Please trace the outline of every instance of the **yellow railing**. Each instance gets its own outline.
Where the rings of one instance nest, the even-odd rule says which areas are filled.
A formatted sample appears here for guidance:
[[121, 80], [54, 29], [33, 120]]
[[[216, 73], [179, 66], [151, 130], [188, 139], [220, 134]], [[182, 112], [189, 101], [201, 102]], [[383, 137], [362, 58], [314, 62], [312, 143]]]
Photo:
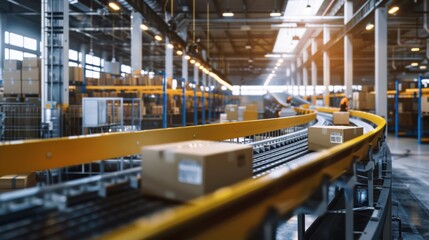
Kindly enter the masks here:
[[[199, 239], [226, 239], [245, 239], [256, 232], [264, 219], [268, 219], [272, 214], [282, 216], [290, 214], [301, 205], [326, 181], [332, 182], [351, 170], [353, 162], [365, 159], [371, 146], [376, 149], [379, 142], [383, 140], [386, 123], [385, 119], [369, 113], [357, 111], [350, 111], [352, 116], [366, 120], [375, 124], [376, 128], [357, 138], [321, 152], [310, 160], [292, 169], [283, 168], [255, 180], [250, 179], [195, 200], [184, 206], [161, 213], [148, 218], [144, 218], [127, 225], [104, 236], [104, 238], [125, 239], [184, 239], [188, 238]], [[321, 108], [317, 111], [331, 112], [339, 109]]]
[[104, 159], [108, 159], [137, 154], [139, 154], [142, 146], [157, 144], [183, 141], [197, 139], [218, 141], [263, 133], [305, 124], [315, 120], [316, 114], [314, 110], [302, 109], [295, 109], [298, 113], [303, 114], [294, 117], [220, 124], [212, 124], [201, 126], [148, 130], [138, 132], [98, 134], [42, 140], [33, 140], [6, 142], [0, 143], [0, 175], [11, 174], [72, 166]]

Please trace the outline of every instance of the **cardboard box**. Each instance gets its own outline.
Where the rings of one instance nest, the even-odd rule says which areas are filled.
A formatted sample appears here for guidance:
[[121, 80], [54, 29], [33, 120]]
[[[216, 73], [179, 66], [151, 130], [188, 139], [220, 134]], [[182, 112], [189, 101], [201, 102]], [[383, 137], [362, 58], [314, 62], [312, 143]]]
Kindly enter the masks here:
[[246, 109], [243, 113], [243, 121], [256, 120], [258, 119], [258, 112], [256, 111], [250, 111]]
[[362, 92], [369, 93], [369, 92], [374, 91], [374, 86], [370, 85], [362, 85]]
[[175, 115], [180, 115], [180, 108], [178, 107], [174, 107], [172, 110], [172, 114]]
[[[69, 81], [82, 82], [84, 77], [83, 74], [83, 68], [77, 67], [69, 67]], [[100, 77], [101, 79], [104, 75], [104, 73], [100, 73]]]
[[36, 179], [36, 174], [33, 172], [31, 173], [16, 174], [10, 175], [5, 175], [0, 177], [0, 188], [3, 189], [18, 189], [31, 187], [35, 186], [37, 182]]
[[399, 127], [400, 129], [404, 131], [407, 130], [413, 130], [417, 128], [417, 120], [418, 118], [417, 113], [411, 112], [402, 112], [398, 114], [399, 121], [398, 119]]
[[231, 185], [238, 182], [252, 177], [252, 155], [253, 151], [250, 145], [195, 140], [177, 143], [151, 146], [142, 148], [142, 191], [147, 194], [180, 201], [187, 201], [201, 196], [214, 191], [222, 187]]
[[349, 120], [350, 114], [349, 112], [344, 112], [340, 111], [338, 112], [334, 112], [333, 115], [333, 124], [336, 125], [348, 125], [350, 124]]
[[316, 151], [321, 150], [332, 147], [345, 142], [359, 136], [363, 134], [363, 127], [347, 126], [313, 126], [308, 128], [308, 149], [312, 151]]
[[41, 75], [40, 68], [23, 68], [22, 71], [22, 80], [25, 81], [39, 81], [41, 79]]
[[151, 111], [153, 115], [162, 115], [163, 113], [163, 106], [159, 105], [155, 105], [154, 107], [153, 105]]
[[238, 106], [234, 104], [229, 104], [225, 106], [225, 112], [227, 115], [227, 120], [238, 120]]
[[253, 104], [247, 104], [246, 106], [246, 110], [249, 111], [256, 111], [257, 113], [258, 109], [258, 105], [255, 103], [251, 103]]
[[353, 95], [353, 108], [359, 110], [371, 110], [375, 108], [375, 95], [370, 93], [360, 92], [354, 92]]
[[4, 89], [4, 93], [7, 94], [21, 94], [21, 71], [19, 70], [16, 70], [12, 71], [3, 71]]
[[2, 68], [6, 71], [13, 71], [21, 69], [22, 65], [22, 62], [18, 60], [5, 60], [4, 63], [4, 68]]
[[25, 68], [39, 68], [41, 65], [41, 59], [36, 57], [37, 58], [34, 57], [30, 58], [24, 58], [22, 63], [22, 67]]
[[34, 80], [23, 80], [22, 83], [22, 93], [25, 94], [40, 94], [40, 81], [38, 80], [32, 81]]
[[427, 96], [423, 96], [421, 99], [421, 111], [425, 113], [429, 113], [429, 97]]

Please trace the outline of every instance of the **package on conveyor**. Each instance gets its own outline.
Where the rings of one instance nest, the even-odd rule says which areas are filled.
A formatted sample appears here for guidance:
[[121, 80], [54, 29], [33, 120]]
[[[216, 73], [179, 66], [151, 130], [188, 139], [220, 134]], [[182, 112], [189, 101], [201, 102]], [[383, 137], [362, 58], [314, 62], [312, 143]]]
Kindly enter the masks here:
[[252, 157], [253, 151], [250, 145], [194, 140], [169, 144], [165, 144], [142, 147], [142, 190], [145, 194], [181, 201], [187, 201], [193, 199], [221, 188], [252, 177]]
[[312, 151], [317, 151], [329, 148], [345, 142], [359, 136], [363, 135], [363, 127], [351, 126], [312, 126], [308, 128], [308, 149]]
[[25, 173], [17, 174], [5, 175], [0, 177], [0, 190], [5, 191], [9, 191], [19, 189], [27, 188], [31, 187], [36, 186], [36, 174], [33, 172], [29, 173]]
[[333, 124], [336, 125], [348, 125], [350, 124], [349, 120], [350, 116], [350, 113], [345, 111], [338, 111], [333, 113]]

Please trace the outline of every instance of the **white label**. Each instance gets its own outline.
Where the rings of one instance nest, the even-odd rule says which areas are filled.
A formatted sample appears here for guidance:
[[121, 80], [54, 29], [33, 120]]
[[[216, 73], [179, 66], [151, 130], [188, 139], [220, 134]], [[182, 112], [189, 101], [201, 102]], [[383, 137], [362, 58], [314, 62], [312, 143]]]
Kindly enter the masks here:
[[201, 185], [202, 183], [202, 169], [201, 164], [195, 161], [191, 160], [180, 160], [178, 166], [178, 180], [179, 182], [191, 184], [196, 185]]
[[339, 132], [331, 132], [330, 137], [330, 142], [333, 143], [342, 143], [343, 141], [343, 137], [341, 133]]

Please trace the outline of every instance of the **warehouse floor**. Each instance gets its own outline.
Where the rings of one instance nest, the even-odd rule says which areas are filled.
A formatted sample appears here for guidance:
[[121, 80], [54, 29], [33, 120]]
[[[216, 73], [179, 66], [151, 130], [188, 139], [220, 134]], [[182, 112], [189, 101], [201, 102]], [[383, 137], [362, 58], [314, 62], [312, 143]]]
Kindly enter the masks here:
[[[392, 154], [393, 170], [393, 199], [392, 214], [399, 217], [402, 222], [402, 239], [429, 239], [429, 144], [418, 144], [416, 138], [396, 138], [392, 135], [388, 135], [388, 144]], [[398, 222], [393, 222], [393, 239], [398, 239], [399, 235], [398, 226]]]

